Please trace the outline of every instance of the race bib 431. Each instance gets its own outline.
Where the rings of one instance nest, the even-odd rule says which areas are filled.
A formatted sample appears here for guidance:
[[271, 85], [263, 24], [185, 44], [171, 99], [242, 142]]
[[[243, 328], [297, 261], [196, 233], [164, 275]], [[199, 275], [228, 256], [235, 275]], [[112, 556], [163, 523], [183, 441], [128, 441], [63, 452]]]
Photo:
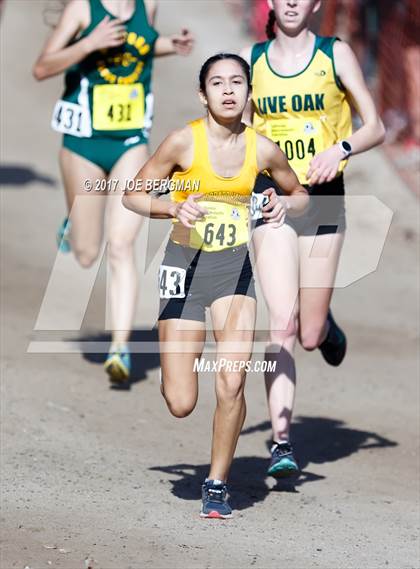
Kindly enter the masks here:
[[93, 128], [96, 130], [127, 130], [144, 128], [144, 89], [142, 83], [128, 85], [95, 85], [93, 89]]
[[78, 137], [92, 137], [91, 119], [89, 109], [80, 105], [63, 100], [58, 100], [54, 108], [51, 124], [52, 128], [56, 131]]

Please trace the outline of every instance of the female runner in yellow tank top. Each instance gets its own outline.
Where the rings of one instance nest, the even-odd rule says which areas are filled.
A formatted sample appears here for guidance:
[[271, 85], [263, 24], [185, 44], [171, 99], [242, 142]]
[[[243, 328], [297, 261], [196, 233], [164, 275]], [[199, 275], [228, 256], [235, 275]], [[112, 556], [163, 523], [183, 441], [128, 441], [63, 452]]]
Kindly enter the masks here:
[[[266, 387], [273, 432], [273, 442], [268, 473], [276, 478], [296, 476], [299, 471], [289, 440], [289, 431], [293, 409], [296, 380], [294, 350], [297, 337], [306, 350], [320, 349], [325, 361], [334, 366], [340, 365], [346, 350], [346, 336], [333, 320], [329, 307], [345, 228], [343, 169], [349, 156], [363, 152], [381, 143], [384, 138], [384, 129], [353, 52], [347, 44], [334, 38], [316, 36], [308, 27], [311, 16], [320, 9], [321, 0], [268, 0], [270, 11], [267, 32], [269, 40], [246, 48], [241, 54], [251, 65], [252, 87], [252, 122], [254, 127], [277, 143], [285, 152], [301, 183], [307, 187], [311, 196], [308, 211], [298, 220], [287, 219], [282, 228], [275, 232], [265, 224], [255, 229], [253, 239], [256, 251], [258, 273], [270, 316], [270, 345], [266, 357], [277, 361], [276, 372], [265, 375]], [[352, 135], [350, 99], [362, 119], [362, 126]], [[267, 176], [259, 176], [254, 192], [258, 193], [274, 184]]]
[[[216, 384], [217, 405], [214, 416], [211, 464], [209, 475], [202, 487], [202, 517], [231, 518], [231, 509], [227, 501], [226, 481], [246, 412], [244, 393], [246, 370], [252, 351], [256, 307], [253, 275], [248, 253], [248, 205], [257, 174], [267, 169], [284, 190], [285, 197], [278, 197], [272, 188], [263, 192], [270, 200], [261, 211], [265, 221], [276, 230], [283, 223], [286, 209], [289, 213], [300, 214], [308, 204], [307, 192], [299, 183], [283, 154], [275, 144], [241, 122], [242, 114], [250, 94], [249, 66], [241, 57], [229, 54], [220, 54], [211, 58], [203, 65], [200, 75], [200, 97], [208, 112], [206, 117], [170, 134], [136, 176], [144, 188], [140, 191], [125, 194], [123, 204], [137, 213], [155, 218], [173, 218], [174, 224], [159, 275], [160, 298], [159, 337], [161, 345], [162, 392], [171, 413], [177, 417], [185, 417], [193, 411], [198, 397], [198, 375], [194, 364], [200, 359], [205, 341], [205, 308], [209, 306], [217, 345]], [[148, 183], [164, 179], [170, 176], [172, 185], [171, 201], [160, 200], [147, 194], [144, 189]]]

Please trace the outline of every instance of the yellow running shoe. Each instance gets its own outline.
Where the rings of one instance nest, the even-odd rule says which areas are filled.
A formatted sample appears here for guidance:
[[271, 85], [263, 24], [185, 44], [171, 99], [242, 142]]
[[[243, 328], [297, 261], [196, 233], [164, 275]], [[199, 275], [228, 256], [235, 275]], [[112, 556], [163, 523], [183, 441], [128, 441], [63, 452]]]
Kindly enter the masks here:
[[131, 357], [127, 345], [118, 345], [114, 346], [112, 345], [107, 358], [104, 364], [104, 368], [108, 375], [111, 382], [116, 384], [124, 382], [130, 377], [131, 369]]

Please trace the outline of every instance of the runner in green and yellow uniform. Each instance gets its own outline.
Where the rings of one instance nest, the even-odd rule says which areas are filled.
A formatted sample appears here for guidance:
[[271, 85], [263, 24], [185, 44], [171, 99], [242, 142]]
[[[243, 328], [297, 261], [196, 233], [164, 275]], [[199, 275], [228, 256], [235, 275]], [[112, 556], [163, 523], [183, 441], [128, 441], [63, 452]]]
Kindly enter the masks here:
[[[269, 311], [270, 321], [270, 349], [266, 356], [277, 361], [276, 372], [266, 375], [266, 387], [273, 432], [272, 455], [268, 473], [276, 477], [296, 475], [298, 468], [289, 439], [289, 429], [293, 410], [296, 380], [294, 350], [297, 337], [306, 350], [320, 349], [325, 360], [335, 367], [342, 362], [346, 349], [346, 337], [334, 321], [329, 308], [345, 227], [343, 170], [350, 156], [367, 150], [383, 142], [384, 129], [356, 59], [350, 47], [336, 38], [317, 36], [308, 29], [310, 16], [320, 8], [320, 0], [269, 0], [270, 11], [267, 29], [269, 40], [246, 48], [241, 54], [251, 65], [253, 94], [252, 99], [252, 121], [255, 128], [276, 142], [285, 153], [300, 182], [307, 188], [311, 197], [308, 211], [299, 219], [286, 218], [285, 224], [277, 231], [257, 221], [253, 239], [256, 250], [257, 270]], [[258, 176], [253, 200], [258, 202], [260, 193], [271, 186], [282, 192], [268, 176]], [[363, 125], [352, 135], [350, 100], [354, 103]]]
[[82, 267], [89, 267], [97, 258], [102, 240], [105, 205], [107, 212], [106, 236], [110, 269], [110, 304], [113, 334], [112, 343], [105, 367], [112, 381], [116, 382], [127, 379], [130, 373], [130, 356], [127, 344], [132, 326], [137, 290], [137, 278], [134, 260], [134, 242], [140, 227], [140, 218], [121, 206], [121, 195], [127, 180], [132, 178], [148, 157], [147, 143], [152, 122], [153, 96], [151, 88], [153, 57], [176, 53], [186, 55], [191, 51], [193, 40], [188, 31], [169, 37], [159, 37], [153, 26], [156, 9], [155, 0], [71, 0], [66, 6], [59, 22], [43, 50], [34, 68], [34, 76], [40, 80], [65, 72], [65, 92], [55, 106], [52, 119], [52, 127], [63, 134], [63, 146], [60, 152], [60, 163], [66, 194], [69, 217], [61, 226], [58, 237], [59, 248], [64, 252], [72, 249]]

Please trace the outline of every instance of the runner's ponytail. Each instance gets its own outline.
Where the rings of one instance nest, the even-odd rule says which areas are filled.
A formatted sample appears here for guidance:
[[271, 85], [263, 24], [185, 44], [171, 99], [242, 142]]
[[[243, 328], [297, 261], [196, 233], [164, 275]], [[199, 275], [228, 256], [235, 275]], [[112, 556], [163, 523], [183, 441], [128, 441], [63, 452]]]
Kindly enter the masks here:
[[273, 9], [269, 11], [268, 20], [266, 26], [266, 34], [268, 39], [275, 39], [276, 36], [275, 31], [275, 26], [276, 20], [275, 16], [275, 12]]

